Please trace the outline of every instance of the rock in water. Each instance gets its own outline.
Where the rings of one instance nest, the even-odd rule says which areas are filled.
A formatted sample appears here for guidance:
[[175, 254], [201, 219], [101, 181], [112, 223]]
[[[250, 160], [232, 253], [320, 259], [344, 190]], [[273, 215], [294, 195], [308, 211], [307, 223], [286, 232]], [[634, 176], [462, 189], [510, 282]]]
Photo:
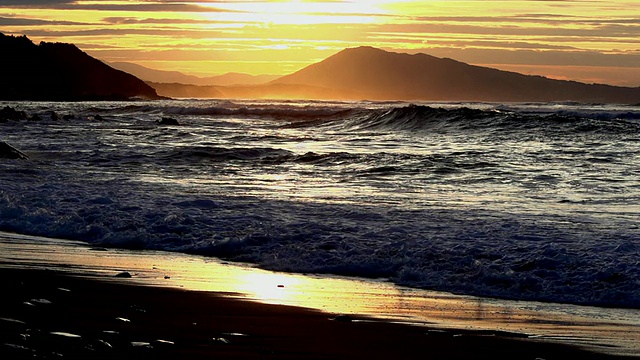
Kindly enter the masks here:
[[178, 121], [176, 119], [167, 117], [163, 117], [158, 123], [161, 125], [180, 125]]
[[115, 275], [115, 277], [122, 278], [131, 278], [132, 276], [129, 272], [125, 271], [120, 273], [119, 273]]
[[21, 159], [25, 160], [30, 158], [28, 156], [17, 149], [10, 145], [5, 142], [0, 141], [0, 158], [11, 159]]
[[14, 121], [27, 119], [27, 114], [23, 111], [18, 111], [11, 107], [7, 106], [2, 109], [0, 109], [0, 122], [6, 122], [10, 120]]

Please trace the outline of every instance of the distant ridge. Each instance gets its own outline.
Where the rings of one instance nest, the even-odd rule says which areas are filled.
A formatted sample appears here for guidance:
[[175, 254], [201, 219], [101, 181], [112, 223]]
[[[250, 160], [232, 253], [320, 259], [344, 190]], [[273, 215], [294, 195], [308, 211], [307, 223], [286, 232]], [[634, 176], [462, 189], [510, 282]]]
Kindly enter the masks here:
[[160, 99], [155, 90], [134, 76], [113, 68], [83, 52], [74, 45], [62, 43], [41, 43], [37, 46], [25, 36], [17, 37], [0, 34], [0, 77], [2, 81], [0, 88], [0, 100], [38, 100], [61, 101], [102, 100]]
[[174, 83], [162, 83], [146, 82], [151, 86], [162, 96], [177, 98], [207, 98], [230, 99], [272, 99], [295, 100], [318, 99], [357, 99], [362, 97], [348, 91], [338, 91], [333, 89], [311, 86], [292, 84], [269, 84], [247, 85], [219, 86], [203, 86]]
[[394, 53], [371, 47], [359, 47], [346, 49], [318, 63], [314, 64], [294, 73], [272, 81], [271, 84], [294, 84], [327, 88], [339, 91], [348, 90], [372, 100], [416, 100], [439, 101], [494, 101], [531, 102], [570, 101], [596, 103], [640, 103], [640, 88], [631, 88], [597, 84], [587, 84], [571, 81], [555, 80], [539, 76], [532, 76], [472, 65], [445, 58], [439, 58], [424, 54], [414, 54]]
[[241, 73], [229, 73], [222, 75], [207, 77], [198, 77], [186, 74], [176, 71], [167, 71], [151, 69], [134, 63], [124, 62], [114, 62], [109, 64], [115, 68], [131, 74], [147, 82], [160, 83], [177, 83], [187, 85], [210, 86], [250, 85], [264, 84], [279, 77], [275, 75], [253, 75]]

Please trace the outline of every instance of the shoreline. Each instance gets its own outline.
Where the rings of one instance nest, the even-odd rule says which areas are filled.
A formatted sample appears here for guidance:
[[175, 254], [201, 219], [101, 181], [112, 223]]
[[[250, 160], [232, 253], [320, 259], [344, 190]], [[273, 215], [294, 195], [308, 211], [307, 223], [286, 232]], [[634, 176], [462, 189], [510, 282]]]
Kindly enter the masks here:
[[[32, 283], [35, 290], [50, 289], [41, 296], [32, 296], [12, 305], [4, 297], [2, 308], [18, 313], [26, 300], [54, 297], [60, 287], [71, 290], [74, 298], [85, 296], [86, 316], [80, 316], [88, 319], [108, 311], [131, 312], [123, 304], [145, 303], [147, 307], [164, 310], [155, 313], [154, 325], [143, 331], [141, 337], [149, 341], [162, 340], [187, 344], [201, 338], [197, 331], [188, 327], [173, 334], [187, 337], [178, 340], [164, 339], [172, 336], [152, 331], [173, 326], [183, 318], [209, 316], [213, 309], [235, 309], [240, 312], [223, 315], [219, 313], [208, 321], [233, 325], [239, 322], [250, 329], [262, 326], [260, 338], [284, 337], [297, 344], [307, 341], [296, 337], [310, 326], [319, 331], [308, 336], [321, 340], [334, 337], [336, 322], [327, 320], [339, 314], [362, 320], [340, 325], [367, 328], [360, 335], [351, 333], [352, 327], [342, 337], [362, 336], [363, 344], [344, 342], [339, 338], [320, 346], [307, 344], [300, 349], [306, 357], [324, 354], [330, 357], [363, 357], [354, 349], [330, 350], [323, 347], [363, 347], [366, 339], [385, 345], [366, 356], [373, 357], [385, 353], [394, 359], [402, 349], [443, 351], [435, 358], [467, 358], [479, 353], [491, 358], [527, 358], [538, 350], [546, 352], [535, 357], [547, 359], [575, 356], [582, 358], [638, 358], [636, 340], [640, 334], [640, 310], [609, 309], [483, 299], [397, 287], [390, 283], [308, 275], [275, 273], [201, 257], [172, 253], [91, 248], [85, 243], [0, 233], [0, 275], [10, 283]], [[206, 342], [196, 346], [212, 350], [210, 342], [213, 337], [226, 338], [220, 334], [244, 333], [231, 327], [208, 333]], [[262, 346], [279, 354], [273, 358], [287, 357], [289, 349], [265, 342]], [[269, 317], [272, 326], [255, 322], [245, 316], [246, 311], [255, 311], [256, 320], [277, 313], [278, 317]], [[457, 354], [461, 337], [472, 344], [465, 354]], [[121, 271], [131, 271], [132, 279], [113, 277]], [[116, 292], [124, 294], [119, 300], [105, 303], [103, 298], [114, 297]], [[268, 355], [230, 354], [224, 356], [242, 358]], [[83, 330], [92, 340], [100, 329]], [[19, 320], [9, 312], [3, 311], [0, 318]], [[108, 320], [90, 321], [87, 326], [98, 326]], [[240, 336], [235, 342], [258, 341]], [[74, 329], [49, 331], [73, 334]], [[0, 321], [4, 332], [11, 322]], [[86, 295], [87, 289], [104, 296]], [[65, 315], [70, 319], [79, 316], [72, 312]], [[574, 354], [557, 357], [559, 351]], [[242, 353], [249, 348], [235, 349]], [[158, 339], [149, 339], [152, 333]], [[160, 341], [157, 346], [168, 345]]]
[[61, 355], [66, 358], [124, 359], [151, 356], [164, 359], [221, 357], [230, 359], [253, 358], [414, 358], [420, 354], [435, 359], [456, 359], [479, 358], [504, 359], [540, 358], [547, 359], [625, 359], [621, 357], [590, 352], [572, 346], [535, 340], [505, 333], [439, 329], [372, 320], [355, 316], [340, 316], [303, 308], [259, 303], [208, 292], [173, 289], [126, 283], [126, 279], [66, 274], [58, 271], [13, 269], [0, 269], [0, 277], [9, 280], [5, 286], [9, 291], [2, 299], [0, 314], [0, 332], [3, 344], [0, 352], [11, 358], [53, 358]]

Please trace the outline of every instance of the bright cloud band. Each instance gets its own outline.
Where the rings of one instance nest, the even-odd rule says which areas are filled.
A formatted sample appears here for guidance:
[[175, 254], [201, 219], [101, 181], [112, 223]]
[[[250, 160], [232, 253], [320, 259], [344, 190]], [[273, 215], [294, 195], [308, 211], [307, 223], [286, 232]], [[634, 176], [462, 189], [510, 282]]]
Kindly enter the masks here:
[[206, 75], [234, 72], [283, 74], [295, 71], [347, 47], [366, 45], [397, 51], [422, 52], [476, 64], [555, 77], [640, 87], [640, 4], [636, 0], [616, 1], [294, 1], [189, 1], [133, 0], [129, 1], [57, 0], [0, 0], [0, 31], [9, 34], [25, 34], [36, 41], [73, 42], [92, 55], [107, 61], [130, 61], [154, 68]]

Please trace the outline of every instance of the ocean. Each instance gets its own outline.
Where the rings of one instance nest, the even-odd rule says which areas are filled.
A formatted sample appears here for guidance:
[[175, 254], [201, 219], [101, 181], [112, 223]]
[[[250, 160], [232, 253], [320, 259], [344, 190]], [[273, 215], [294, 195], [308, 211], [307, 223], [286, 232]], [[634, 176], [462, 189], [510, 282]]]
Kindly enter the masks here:
[[[561, 103], [442, 103], [168, 100], [148, 102], [0, 102], [0, 108], [8, 106], [40, 119], [0, 122], [0, 139], [28, 154], [29, 160], [0, 159], [0, 231], [82, 241], [97, 246], [140, 250], [149, 249], [203, 255], [280, 271], [382, 279], [408, 287], [495, 298], [640, 309], [640, 106]], [[160, 125], [161, 118], [174, 118], [180, 125]]]

